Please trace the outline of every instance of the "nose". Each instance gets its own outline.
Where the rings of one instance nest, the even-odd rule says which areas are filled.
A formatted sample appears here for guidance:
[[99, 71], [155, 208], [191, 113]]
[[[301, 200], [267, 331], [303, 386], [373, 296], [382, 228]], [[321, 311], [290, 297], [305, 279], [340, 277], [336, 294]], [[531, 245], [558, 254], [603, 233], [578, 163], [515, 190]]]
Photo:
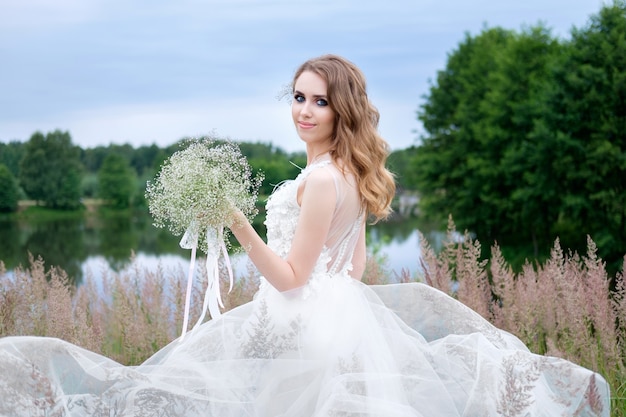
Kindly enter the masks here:
[[307, 118], [311, 116], [311, 110], [310, 105], [308, 100], [300, 104], [300, 108], [299, 111], [302, 116]]

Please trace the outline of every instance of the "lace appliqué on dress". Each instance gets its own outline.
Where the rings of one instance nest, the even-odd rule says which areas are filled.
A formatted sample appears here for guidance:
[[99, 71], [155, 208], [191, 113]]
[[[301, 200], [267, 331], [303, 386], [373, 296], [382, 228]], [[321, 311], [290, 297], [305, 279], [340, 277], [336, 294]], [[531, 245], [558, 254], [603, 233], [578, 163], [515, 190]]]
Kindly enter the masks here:
[[298, 347], [297, 341], [302, 326], [300, 317], [298, 316], [289, 321], [288, 326], [278, 325], [273, 319], [269, 312], [266, 300], [260, 300], [259, 305], [252, 321], [250, 322], [251, 328], [245, 330], [246, 334], [241, 349], [243, 356], [249, 358], [270, 359], [275, 358], [289, 351], [295, 351]]

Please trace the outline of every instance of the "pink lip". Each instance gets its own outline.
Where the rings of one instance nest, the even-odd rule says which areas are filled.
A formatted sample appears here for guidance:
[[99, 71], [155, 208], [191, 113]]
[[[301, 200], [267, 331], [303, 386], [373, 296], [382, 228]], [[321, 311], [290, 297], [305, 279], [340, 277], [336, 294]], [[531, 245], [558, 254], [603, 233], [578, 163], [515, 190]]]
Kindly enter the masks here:
[[315, 124], [303, 122], [299, 121], [298, 124], [302, 129], [309, 129], [315, 126]]

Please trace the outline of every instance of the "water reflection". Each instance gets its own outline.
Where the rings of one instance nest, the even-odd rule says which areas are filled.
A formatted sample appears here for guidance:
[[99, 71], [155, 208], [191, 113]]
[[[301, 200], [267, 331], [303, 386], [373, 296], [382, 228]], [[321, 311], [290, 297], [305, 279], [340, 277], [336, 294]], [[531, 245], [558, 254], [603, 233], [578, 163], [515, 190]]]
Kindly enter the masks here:
[[28, 259], [29, 253], [36, 257], [40, 256], [45, 259], [48, 264], [61, 266], [72, 277], [79, 275], [81, 263], [87, 254], [84, 242], [83, 223], [74, 219], [63, 219], [54, 221], [40, 222], [28, 222], [6, 221], [0, 222], [0, 259], [4, 261], [8, 270], [20, 265], [28, 265]]
[[5, 260], [5, 264], [9, 260], [18, 258], [20, 254], [22, 245], [20, 242], [20, 228], [17, 222], [0, 221], [0, 260]]
[[[154, 266], [160, 263], [162, 267], [176, 267], [189, 264], [190, 251], [178, 247], [179, 237], [172, 236], [168, 230], [155, 228], [148, 213], [138, 212], [134, 213], [80, 214], [68, 219], [41, 221], [0, 220], [0, 257], [9, 271], [19, 265], [27, 266], [29, 253], [43, 258], [48, 266], [58, 266], [65, 270], [75, 283], [79, 285], [89, 268], [91, 273], [101, 270], [104, 264], [113, 271], [119, 272], [129, 265], [132, 253], [136, 255], [139, 261]], [[369, 228], [368, 245], [381, 259], [385, 260], [387, 268], [399, 273], [403, 268], [414, 274], [418, 269], [419, 247], [417, 228], [424, 229], [415, 220], [405, 221], [382, 222]], [[261, 219], [257, 219], [255, 226], [260, 233], [264, 232]], [[242, 256], [237, 256], [237, 262], [242, 263]]]

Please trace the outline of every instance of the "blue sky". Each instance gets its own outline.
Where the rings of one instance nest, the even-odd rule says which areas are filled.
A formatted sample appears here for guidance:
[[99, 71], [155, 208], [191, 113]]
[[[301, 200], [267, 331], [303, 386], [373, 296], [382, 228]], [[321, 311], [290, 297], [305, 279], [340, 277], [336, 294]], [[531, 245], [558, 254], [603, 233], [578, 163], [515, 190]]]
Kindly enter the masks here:
[[467, 33], [475, 35], [486, 26], [517, 30], [543, 22], [557, 37], [568, 38], [572, 27], [583, 27], [602, 6], [602, 0], [378, 0], [0, 0], [0, 141], [27, 140], [35, 131], [68, 130], [75, 144], [85, 147], [117, 143], [170, 145], [182, 137], [212, 134], [237, 140], [270, 142], [288, 151], [304, 150], [292, 125], [288, 102], [278, 98], [298, 65], [306, 59], [325, 53], [339, 53], [356, 63], [367, 76], [370, 98], [381, 114], [380, 131], [394, 150], [414, 144], [421, 128], [415, 114], [438, 70], [445, 68], [447, 54], [455, 49]]

